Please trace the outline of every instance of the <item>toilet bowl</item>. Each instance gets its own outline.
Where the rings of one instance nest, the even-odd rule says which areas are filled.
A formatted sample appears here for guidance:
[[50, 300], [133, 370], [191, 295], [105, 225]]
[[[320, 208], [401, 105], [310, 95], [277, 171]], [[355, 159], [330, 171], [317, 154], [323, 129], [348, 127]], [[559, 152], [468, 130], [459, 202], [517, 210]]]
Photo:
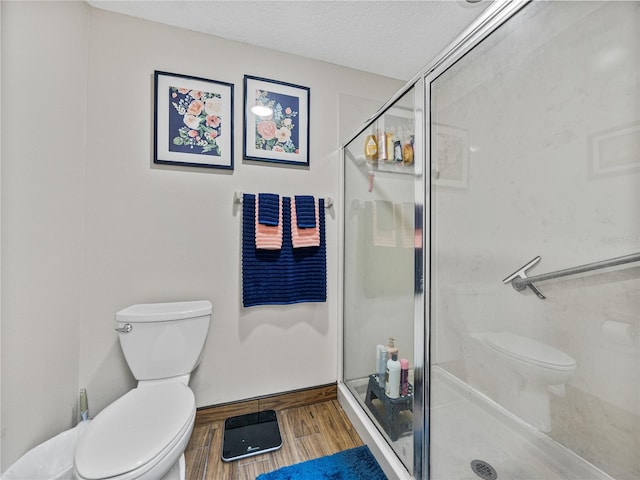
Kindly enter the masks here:
[[[439, 332], [448, 333], [449, 361], [453, 362], [459, 358], [463, 360], [462, 372], [471, 388], [477, 390], [537, 429], [545, 432], [551, 430], [550, 395], [564, 393], [564, 384], [569, 381], [576, 369], [576, 362], [571, 356], [551, 346], [532, 338], [505, 331], [507, 324], [519, 328], [526, 327], [535, 317], [525, 316], [514, 318], [508, 303], [513, 297], [504, 297], [498, 285], [491, 283], [465, 283], [442, 287], [445, 305], [441, 313], [451, 327], [450, 332], [443, 328]], [[456, 350], [450, 346], [456, 346], [462, 357], [455, 357]]]
[[184, 452], [193, 429], [196, 407], [194, 394], [188, 386], [191, 371], [198, 365], [206, 338], [212, 309], [209, 301], [135, 305], [116, 314], [120, 343], [129, 367], [138, 381], [138, 386], [113, 402], [95, 417], [79, 441], [75, 451], [74, 472], [79, 480], [161, 480], [185, 479]]
[[550, 407], [550, 394], [549, 387], [555, 387], [555, 391], [562, 391], [564, 385], [572, 376], [576, 369], [576, 361], [569, 355], [547, 344], [509, 332], [486, 332], [481, 334], [474, 334], [473, 337], [481, 342], [495, 362], [497, 371], [503, 378], [498, 379], [496, 391], [499, 403], [516, 415], [538, 429], [545, 432], [551, 430]]
[[179, 460], [189, 439], [192, 429], [195, 416], [195, 401], [192, 391], [185, 385], [178, 382], [140, 387], [130, 391], [110, 405], [97, 416], [76, 450], [76, 467], [84, 479], [102, 479], [106, 478], [122, 480], [154, 478], [148, 474], [157, 470], [161, 462], [167, 463], [167, 471]]

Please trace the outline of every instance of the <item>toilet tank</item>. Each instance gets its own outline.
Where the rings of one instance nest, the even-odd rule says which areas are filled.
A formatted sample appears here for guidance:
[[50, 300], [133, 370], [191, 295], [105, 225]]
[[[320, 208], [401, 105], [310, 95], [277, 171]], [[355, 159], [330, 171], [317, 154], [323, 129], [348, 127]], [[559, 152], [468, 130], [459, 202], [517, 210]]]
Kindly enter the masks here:
[[122, 350], [131, 372], [138, 381], [169, 378], [189, 374], [195, 369], [200, 362], [204, 345], [206, 340], [212, 311], [212, 304], [207, 300], [201, 301], [143, 304], [132, 305], [116, 313], [116, 320], [119, 338]]

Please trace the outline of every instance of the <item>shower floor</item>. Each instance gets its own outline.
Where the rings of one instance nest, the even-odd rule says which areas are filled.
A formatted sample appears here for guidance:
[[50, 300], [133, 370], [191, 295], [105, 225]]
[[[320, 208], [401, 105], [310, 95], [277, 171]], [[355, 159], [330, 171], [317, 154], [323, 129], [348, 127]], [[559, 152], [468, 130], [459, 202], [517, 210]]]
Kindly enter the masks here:
[[[431, 380], [431, 406], [429, 419], [431, 427], [430, 464], [430, 479], [435, 480], [477, 480], [481, 478], [471, 470], [472, 460], [480, 460], [489, 464], [497, 471], [497, 478], [519, 480], [614, 480], [610, 476], [593, 466], [547, 436], [518, 419], [504, 409], [439, 367], [432, 367]], [[405, 465], [412, 465], [412, 437], [408, 435], [389, 443]], [[366, 379], [348, 382], [351, 389], [357, 393], [358, 399], [365, 411]]]

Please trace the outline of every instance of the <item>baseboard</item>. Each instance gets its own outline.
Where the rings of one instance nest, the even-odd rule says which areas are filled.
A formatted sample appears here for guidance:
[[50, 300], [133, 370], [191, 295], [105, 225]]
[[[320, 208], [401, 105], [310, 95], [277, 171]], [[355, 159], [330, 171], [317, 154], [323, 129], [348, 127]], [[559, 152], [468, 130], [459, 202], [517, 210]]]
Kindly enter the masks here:
[[337, 383], [330, 384], [296, 390], [216, 405], [199, 408], [196, 413], [195, 426], [211, 423], [224, 420], [230, 417], [267, 410], [274, 410], [278, 411], [337, 399]]

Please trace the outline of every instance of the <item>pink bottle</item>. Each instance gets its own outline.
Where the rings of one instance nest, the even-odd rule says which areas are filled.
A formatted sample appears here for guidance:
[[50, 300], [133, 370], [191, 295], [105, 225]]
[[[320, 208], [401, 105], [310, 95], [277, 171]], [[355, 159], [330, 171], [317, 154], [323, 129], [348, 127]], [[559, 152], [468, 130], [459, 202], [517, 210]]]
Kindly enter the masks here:
[[409, 365], [409, 361], [403, 357], [400, 361], [401, 368], [400, 377], [400, 396], [407, 396], [409, 392], [408, 373]]

